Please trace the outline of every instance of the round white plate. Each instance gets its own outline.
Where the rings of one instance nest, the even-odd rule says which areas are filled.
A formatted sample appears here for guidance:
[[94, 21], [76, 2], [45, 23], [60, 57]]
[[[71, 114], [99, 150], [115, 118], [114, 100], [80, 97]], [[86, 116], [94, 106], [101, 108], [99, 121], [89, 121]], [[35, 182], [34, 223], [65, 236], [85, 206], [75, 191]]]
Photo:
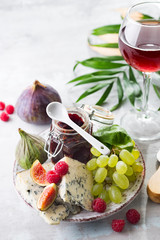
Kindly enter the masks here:
[[[104, 213], [90, 212], [83, 210], [79, 213], [75, 215], [71, 215], [66, 219], [62, 221], [79, 222], [86, 222], [93, 221], [105, 218], [114, 214], [121, 210], [133, 201], [140, 191], [142, 187], [144, 181], [145, 173], [145, 163], [141, 151], [140, 153], [139, 162], [143, 164], [143, 171], [138, 177], [134, 183], [126, 190], [122, 193], [123, 200], [121, 203], [117, 204], [113, 203], [113, 202], [108, 204], [107, 207], [106, 211]], [[18, 165], [16, 161], [15, 160], [13, 171], [13, 181], [15, 185], [16, 173], [22, 170], [20, 166]], [[27, 204], [31, 206], [29, 203], [28, 203], [22, 198]], [[22, 195], [17, 191], [19, 193], [20, 197]], [[42, 135], [45, 136], [44, 132]]]

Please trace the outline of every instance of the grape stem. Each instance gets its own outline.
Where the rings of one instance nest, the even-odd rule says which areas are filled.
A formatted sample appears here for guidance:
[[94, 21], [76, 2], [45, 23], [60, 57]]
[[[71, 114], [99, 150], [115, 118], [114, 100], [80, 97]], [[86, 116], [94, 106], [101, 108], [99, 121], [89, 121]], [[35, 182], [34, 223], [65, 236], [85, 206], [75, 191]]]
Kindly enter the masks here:
[[119, 155], [119, 154], [121, 150], [115, 147], [116, 148], [113, 147], [111, 151], [111, 155], [113, 152], [113, 154], [118, 155]]

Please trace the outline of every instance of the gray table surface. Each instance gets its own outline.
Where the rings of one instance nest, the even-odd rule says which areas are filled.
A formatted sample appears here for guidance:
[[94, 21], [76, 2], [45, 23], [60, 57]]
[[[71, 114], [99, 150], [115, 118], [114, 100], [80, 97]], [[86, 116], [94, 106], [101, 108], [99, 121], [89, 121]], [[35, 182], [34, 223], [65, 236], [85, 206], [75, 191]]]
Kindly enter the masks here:
[[[68, 106], [72, 104], [77, 94], [76, 90], [70, 94], [66, 83], [74, 77], [72, 69], [76, 59], [80, 60], [96, 55], [87, 47], [87, 37], [91, 29], [108, 24], [115, 24], [120, 22], [120, 14], [114, 10], [121, 7], [128, 7], [132, 4], [139, 1], [125, 0], [121, 1], [115, 0], [76, 0], [78, 1], [70, 0], [16, 0], [12, 1], [0, 0], [0, 93], [0, 101], [4, 101], [8, 104], [15, 104], [18, 97], [25, 87], [32, 84], [37, 79], [41, 82], [49, 84], [56, 88], [59, 92], [65, 105]], [[160, 229], [160, 205], [153, 203], [148, 199], [146, 191], [146, 186], [149, 179], [156, 169], [156, 153], [160, 147], [160, 141], [144, 143], [139, 142], [138, 145], [144, 157], [146, 164], [146, 176], [144, 184], [141, 191], [135, 200], [128, 206], [120, 212], [108, 218], [94, 222], [88, 223], [73, 223], [61, 222], [61, 225], [53, 226], [47, 225], [38, 215], [38, 214], [25, 204], [17, 195], [13, 185], [12, 176], [13, 163], [15, 158], [15, 148], [19, 139], [18, 130], [19, 127], [31, 133], [38, 133], [44, 130], [50, 126], [36, 126], [22, 122], [14, 113], [8, 123], [0, 122], [0, 220], [0, 239], [7, 240], [34, 240], [41, 239], [45, 240], [49, 239], [62, 240], [82, 240], [126, 239], [130, 240], [139, 239], [159, 239]], [[110, 225], [113, 218], [124, 218], [127, 209], [134, 207], [141, 213], [141, 221], [136, 225], [126, 224], [124, 231], [120, 234], [113, 232]], [[119, 110], [115, 111], [115, 121], [119, 123], [120, 116], [131, 107], [127, 101]], [[155, 107], [159, 106], [159, 102], [153, 91], [151, 91], [150, 102]], [[90, 98], [89, 103], [94, 99]]]

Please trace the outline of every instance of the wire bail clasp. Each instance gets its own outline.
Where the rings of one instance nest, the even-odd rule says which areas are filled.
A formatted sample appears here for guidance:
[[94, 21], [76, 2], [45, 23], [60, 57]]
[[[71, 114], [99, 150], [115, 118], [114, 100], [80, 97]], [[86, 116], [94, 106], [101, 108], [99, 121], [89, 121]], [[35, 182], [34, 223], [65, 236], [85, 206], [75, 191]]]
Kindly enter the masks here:
[[[63, 145], [63, 141], [60, 137], [60, 134], [56, 133], [54, 130], [50, 131], [47, 139], [45, 142], [45, 144], [44, 148], [45, 152], [47, 152], [49, 158], [55, 157], [62, 151]], [[55, 149], [53, 153], [51, 150], [51, 142], [56, 142], [57, 144], [56, 148]]]

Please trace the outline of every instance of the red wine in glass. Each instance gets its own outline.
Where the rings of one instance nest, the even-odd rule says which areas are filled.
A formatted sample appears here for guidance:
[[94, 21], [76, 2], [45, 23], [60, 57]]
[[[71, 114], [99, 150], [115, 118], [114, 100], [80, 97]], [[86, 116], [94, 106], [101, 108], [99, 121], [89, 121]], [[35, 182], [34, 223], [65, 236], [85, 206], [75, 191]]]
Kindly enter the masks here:
[[159, 70], [160, 70], [160, 21], [150, 20], [146, 20], [148, 21], [143, 20], [136, 23], [138, 24], [133, 27], [134, 26], [129, 26], [122, 28], [119, 38], [119, 46], [121, 53], [123, 56], [126, 62], [134, 68], [142, 72], [155, 72]]
[[[130, 8], [127, 12], [126, 16], [123, 20], [119, 33], [119, 48], [123, 57], [127, 63], [135, 69], [139, 70], [143, 76], [143, 83], [141, 82], [142, 89], [143, 95], [138, 99], [138, 110], [136, 107], [125, 113], [122, 117], [120, 121], [121, 126], [125, 128], [128, 133], [132, 138], [136, 140], [147, 141], [158, 139], [160, 139], [160, 113], [153, 107], [148, 107], [149, 92], [150, 88], [150, 83], [152, 79], [152, 73], [155, 72], [160, 71], [160, 2], [144, 2], [136, 4]], [[140, 20], [142, 21], [137, 20], [137, 16], [141, 16], [141, 19], [145, 17], [146, 19]], [[155, 103], [158, 103], [159, 99], [155, 99]]]

